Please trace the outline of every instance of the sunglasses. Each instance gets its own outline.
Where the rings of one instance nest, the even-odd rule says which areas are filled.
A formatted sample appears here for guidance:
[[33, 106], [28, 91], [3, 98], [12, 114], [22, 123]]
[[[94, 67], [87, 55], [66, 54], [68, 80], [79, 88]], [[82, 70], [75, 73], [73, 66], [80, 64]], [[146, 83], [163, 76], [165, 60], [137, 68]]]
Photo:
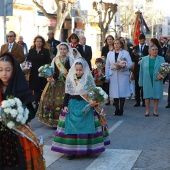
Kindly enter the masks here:
[[15, 36], [11, 35], [6, 37], [9, 38], [10, 37], [11, 38]]
[[71, 37], [71, 39], [78, 39], [75, 37]]

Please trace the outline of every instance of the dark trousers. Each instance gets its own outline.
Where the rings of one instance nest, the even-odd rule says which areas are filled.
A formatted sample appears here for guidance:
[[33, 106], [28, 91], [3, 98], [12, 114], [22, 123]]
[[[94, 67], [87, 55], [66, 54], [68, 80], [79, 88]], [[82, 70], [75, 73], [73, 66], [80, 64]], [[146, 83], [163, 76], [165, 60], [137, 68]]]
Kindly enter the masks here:
[[43, 90], [34, 90], [35, 106], [36, 105], [35, 109], [37, 112], [39, 103], [41, 97], [42, 91]]
[[125, 100], [125, 98], [114, 98], [114, 102], [116, 109], [115, 113], [116, 112], [119, 113], [117, 112], [122, 112], [123, 113], [124, 106]]
[[143, 104], [144, 103], [143, 94], [143, 90], [140, 88], [138, 83], [139, 79], [139, 74], [134, 74], [135, 82], [135, 97], [136, 103], [140, 104], [141, 98], [142, 100]]

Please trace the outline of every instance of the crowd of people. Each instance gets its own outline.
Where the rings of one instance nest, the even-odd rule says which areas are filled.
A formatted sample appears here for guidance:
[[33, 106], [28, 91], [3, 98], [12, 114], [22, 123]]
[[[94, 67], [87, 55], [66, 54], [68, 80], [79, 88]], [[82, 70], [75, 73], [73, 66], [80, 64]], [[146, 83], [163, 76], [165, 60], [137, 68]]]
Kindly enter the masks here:
[[[25, 42], [24, 43], [21, 35], [17, 44], [15, 31], [10, 31], [7, 36], [7, 43], [2, 45], [0, 53], [0, 103], [9, 95], [19, 98], [29, 109], [29, 117], [26, 123], [27, 130], [35, 139], [30, 139], [29, 135], [21, 130], [22, 134], [14, 129], [10, 129], [5, 125], [3, 121], [0, 121], [0, 167], [9, 168], [33, 170], [40, 169], [45, 169], [42, 153], [39, 147], [39, 139], [34, 135], [29, 127], [28, 122], [36, 116], [39, 121], [51, 127], [56, 130], [51, 150], [57, 152], [68, 154], [68, 159], [74, 159], [76, 155], [83, 155], [100, 153], [105, 150], [105, 145], [110, 144], [108, 129], [106, 122], [101, 124], [101, 111], [94, 103], [89, 100], [87, 96], [91, 87], [101, 87], [108, 97], [104, 104], [109, 106], [113, 98], [113, 104], [115, 108], [113, 112], [115, 116], [122, 116], [125, 112], [124, 107], [126, 98], [130, 97], [134, 93], [136, 102], [133, 107], [146, 107], [145, 117], [148, 117], [150, 113], [150, 99], [154, 100], [153, 116], [158, 116], [157, 108], [159, 101], [163, 96], [163, 85], [169, 78], [168, 101], [166, 108], [170, 108], [170, 75], [158, 76], [161, 64], [166, 62], [170, 62], [170, 47], [166, 38], [162, 45], [155, 37], [150, 39], [149, 45], [146, 44], [146, 39], [144, 34], [139, 34], [139, 44], [135, 46], [129, 46], [123, 37], [115, 38], [111, 35], [107, 36], [104, 43], [106, 45], [102, 48], [101, 55], [95, 60], [95, 68], [91, 65], [92, 55], [92, 48], [86, 44], [86, 38], [83, 34], [79, 36], [73, 33], [68, 37], [67, 42], [61, 42], [54, 39], [54, 33], [50, 29], [47, 42], [42, 36], [38, 35], [33, 39], [33, 44], [29, 50]], [[39, 67], [50, 64], [54, 74], [47, 77], [39, 77]], [[25, 61], [30, 62], [31, 66], [27, 82], [19, 64]], [[85, 114], [81, 111], [89, 104], [91, 107]], [[10, 149], [10, 155], [5, 149]]]

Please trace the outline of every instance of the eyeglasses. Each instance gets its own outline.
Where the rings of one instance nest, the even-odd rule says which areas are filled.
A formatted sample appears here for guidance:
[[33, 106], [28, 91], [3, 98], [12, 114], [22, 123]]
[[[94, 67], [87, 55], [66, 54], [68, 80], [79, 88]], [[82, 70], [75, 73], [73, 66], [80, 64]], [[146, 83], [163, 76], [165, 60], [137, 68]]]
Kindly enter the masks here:
[[47, 35], [54, 35], [52, 33], [48, 33]]
[[75, 37], [71, 37], [71, 39], [78, 39]]
[[6, 37], [9, 38], [10, 37], [11, 38], [15, 36], [11, 35]]

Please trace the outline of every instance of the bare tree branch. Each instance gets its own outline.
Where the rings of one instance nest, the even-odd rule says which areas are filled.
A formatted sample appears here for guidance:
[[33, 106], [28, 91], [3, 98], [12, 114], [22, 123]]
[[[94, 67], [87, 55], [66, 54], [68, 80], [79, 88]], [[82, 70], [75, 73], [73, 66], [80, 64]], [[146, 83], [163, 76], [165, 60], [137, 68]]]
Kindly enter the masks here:
[[43, 13], [48, 19], [56, 19], [56, 17], [49, 15], [44, 8], [44, 7], [39, 4], [36, 0], [32, 0], [32, 1]]

